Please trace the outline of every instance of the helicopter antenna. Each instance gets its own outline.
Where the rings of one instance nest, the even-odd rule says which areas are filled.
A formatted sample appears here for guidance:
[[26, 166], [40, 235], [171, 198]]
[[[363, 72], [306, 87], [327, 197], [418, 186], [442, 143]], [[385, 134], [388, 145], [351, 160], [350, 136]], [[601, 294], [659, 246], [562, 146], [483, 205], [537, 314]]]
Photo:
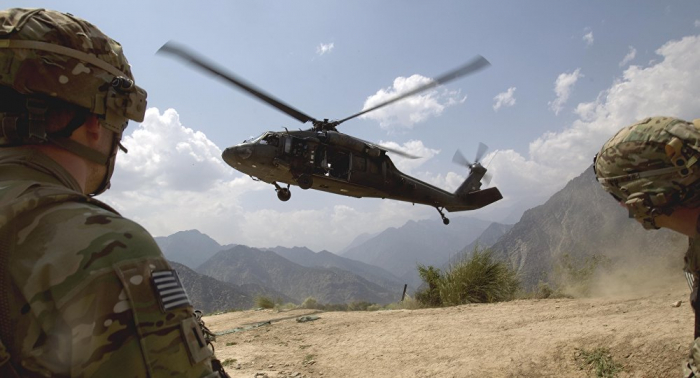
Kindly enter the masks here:
[[172, 54], [214, 75], [236, 86], [255, 97], [303, 123], [312, 121], [315, 125], [318, 121], [311, 117], [286, 104], [252, 85], [248, 83], [244, 80], [218, 67], [214, 64], [179, 46], [171, 41], [169, 41], [158, 50], [158, 53], [167, 53]]
[[424, 91], [446, 83], [468, 74], [470, 74], [486, 67], [490, 66], [490, 62], [479, 54], [468, 63], [449, 72], [444, 74], [425, 85], [421, 86], [387, 101], [370, 108], [338, 121], [334, 123], [336, 126], [346, 121], [367, 113], [378, 109], [408, 97]]

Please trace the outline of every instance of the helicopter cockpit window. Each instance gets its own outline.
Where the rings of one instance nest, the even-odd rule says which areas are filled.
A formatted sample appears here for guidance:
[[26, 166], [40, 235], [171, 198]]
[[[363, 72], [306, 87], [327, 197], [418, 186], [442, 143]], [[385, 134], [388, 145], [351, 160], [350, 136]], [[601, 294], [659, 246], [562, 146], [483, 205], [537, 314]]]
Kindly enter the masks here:
[[279, 144], [279, 136], [273, 133], [269, 133], [265, 135], [257, 142], [260, 144], [265, 144], [273, 146], [278, 146]]
[[244, 143], [257, 143], [267, 135], [267, 132], [265, 132], [253, 138], [250, 138], [244, 141]]

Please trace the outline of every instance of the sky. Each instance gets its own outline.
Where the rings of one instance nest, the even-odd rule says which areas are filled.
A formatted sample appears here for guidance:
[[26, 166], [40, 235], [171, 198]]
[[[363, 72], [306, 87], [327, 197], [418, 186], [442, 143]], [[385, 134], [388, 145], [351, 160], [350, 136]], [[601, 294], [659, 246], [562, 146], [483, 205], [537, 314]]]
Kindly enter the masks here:
[[418, 1], [414, 0], [292, 1], [147, 1], [93, 2], [70, 0], [2, 2], [9, 7], [42, 7], [67, 12], [88, 20], [123, 45], [138, 85], [148, 90], [148, 109], [143, 123], [131, 122], [123, 142], [130, 152], [119, 155], [111, 189], [100, 198], [159, 237], [195, 228], [223, 244], [236, 243], [255, 247], [300, 246], [337, 252], [362, 233], [377, 233], [413, 220], [431, 219], [440, 222], [435, 208], [387, 200], [350, 198], [294, 187], [289, 202], [279, 202], [272, 185], [257, 182], [227, 166], [219, 157], [225, 148], [268, 130], [309, 128], [283, 113], [157, 50], [168, 41], [178, 42], [316, 119], [342, 119], [393, 95], [411, 89], [482, 54], [491, 63], [489, 68], [341, 125], [342, 132], [422, 156], [418, 161], [391, 157], [403, 172], [452, 192], [469, 172], [450, 161], [457, 148], [472, 160], [481, 141], [490, 147], [483, 161], [505, 199], [480, 210], [448, 214], [508, 223], [516, 222], [524, 210], [541, 204], [591, 165], [593, 156], [606, 140], [622, 127], [649, 116], [664, 115], [691, 120], [700, 116], [700, 0], [664, 1]]

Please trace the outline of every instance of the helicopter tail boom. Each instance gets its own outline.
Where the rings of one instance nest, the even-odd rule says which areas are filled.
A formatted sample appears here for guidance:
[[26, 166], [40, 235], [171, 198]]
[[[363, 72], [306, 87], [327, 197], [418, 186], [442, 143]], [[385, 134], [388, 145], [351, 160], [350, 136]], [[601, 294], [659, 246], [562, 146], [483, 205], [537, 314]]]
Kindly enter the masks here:
[[497, 201], [503, 198], [501, 192], [495, 187], [482, 190], [473, 191], [459, 197], [464, 201], [465, 205], [455, 204], [445, 206], [445, 209], [450, 212], [473, 210], [481, 208]]

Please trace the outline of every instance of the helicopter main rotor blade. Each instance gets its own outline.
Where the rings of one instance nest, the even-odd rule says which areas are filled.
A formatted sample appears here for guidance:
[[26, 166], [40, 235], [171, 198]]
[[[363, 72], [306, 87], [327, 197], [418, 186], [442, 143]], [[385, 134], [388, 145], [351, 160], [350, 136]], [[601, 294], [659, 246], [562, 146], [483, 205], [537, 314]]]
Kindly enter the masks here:
[[382, 145], [370, 142], [363, 139], [357, 138], [356, 139], [360, 140], [368, 145], [376, 147], [403, 157], [411, 159], [416, 159], [423, 158], [420, 156], [416, 156], [400, 150], [392, 148]]
[[454, 80], [465, 75], [473, 73], [490, 65], [490, 63], [482, 56], [478, 55], [468, 63], [441, 76], [427, 84], [400, 95], [394, 98], [368, 109], [362, 111], [339, 121], [337, 121], [336, 125], [359, 116], [378, 109], [398, 101], [405, 98]]
[[484, 143], [480, 142], [479, 145], [477, 152], [475, 161], [478, 162], [480, 162], [488, 148]]
[[459, 149], [455, 152], [455, 153], [452, 161], [456, 164], [468, 167], [469, 167], [473, 164], [468, 160], [466, 159]]
[[236, 86], [255, 97], [303, 123], [310, 121], [317, 122], [315, 119], [297, 110], [248, 83], [244, 80], [232, 74], [227, 72], [193, 53], [186, 50], [171, 41], [169, 41], [158, 50], [158, 53], [169, 53], [174, 55]]
[[414, 155], [413, 155], [406, 152], [381, 145], [377, 145], [378, 147], [387, 151], [394, 154], [410, 159], [418, 159], [422, 157]]

